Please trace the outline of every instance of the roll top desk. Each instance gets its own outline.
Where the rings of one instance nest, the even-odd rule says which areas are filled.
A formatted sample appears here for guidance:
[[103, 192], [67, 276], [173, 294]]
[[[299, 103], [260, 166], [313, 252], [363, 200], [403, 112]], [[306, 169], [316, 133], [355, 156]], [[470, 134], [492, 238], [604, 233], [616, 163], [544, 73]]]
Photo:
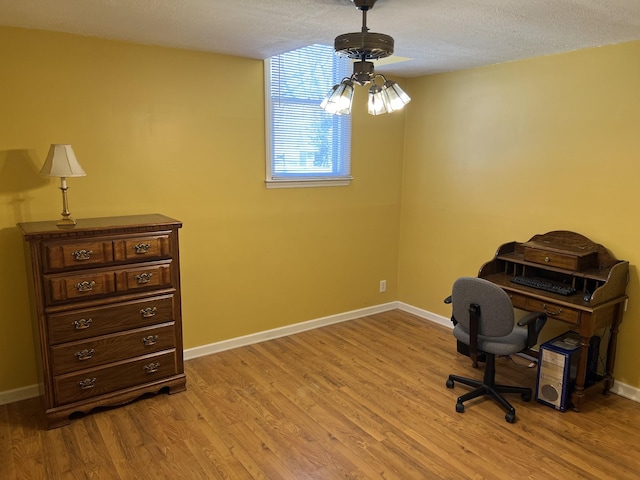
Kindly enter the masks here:
[[[605, 394], [612, 388], [617, 338], [627, 301], [626, 288], [629, 272], [629, 262], [615, 259], [606, 248], [577, 233], [566, 231], [554, 231], [544, 234], [536, 235], [526, 242], [508, 242], [499, 247], [494, 258], [481, 267], [478, 276], [497, 284], [510, 295], [514, 307], [528, 311], [542, 311], [552, 318], [567, 324], [568, 328], [578, 333], [581, 338], [581, 352], [571, 399], [574, 410], [579, 410], [584, 400], [585, 390], [603, 381]], [[604, 372], [593, 385], [587, 384], [587, 365], [591, 338], [606, 327], [610, 329]], [[557, 286], [559, 293], [517, 283], [513, 280], [529, 280]]]

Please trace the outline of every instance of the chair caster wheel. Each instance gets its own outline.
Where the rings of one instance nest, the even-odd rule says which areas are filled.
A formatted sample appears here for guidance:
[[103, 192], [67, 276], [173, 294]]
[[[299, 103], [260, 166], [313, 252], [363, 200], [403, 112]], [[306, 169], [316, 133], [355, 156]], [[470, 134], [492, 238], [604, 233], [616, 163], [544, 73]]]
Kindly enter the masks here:
[[459, 402], [456, 405], [456, 412], [459, 413], [463, 413], [464, 411], [464, 407], [463, 403]]
[[515, 413], [507, 413], [505, 416], [505, 420], [509, 423], [513, 424], [515, 421]]
[[454, 388], [454, 381], [450, 379], [449, 378], [446, 382], [446, 387], [452, 389], [450, 388]]
[[523, 401], [528, 402], [532, 399], [532, 394], [528, 393], [524, 393], [520, 395]]

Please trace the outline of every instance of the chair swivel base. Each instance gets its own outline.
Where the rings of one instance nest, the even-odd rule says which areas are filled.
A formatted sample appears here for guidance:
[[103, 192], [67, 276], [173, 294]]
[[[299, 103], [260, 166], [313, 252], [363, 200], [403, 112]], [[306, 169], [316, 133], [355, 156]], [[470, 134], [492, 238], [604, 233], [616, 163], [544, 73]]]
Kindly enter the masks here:
[[509, 423], [514, 423], [516, 414], [515, 409], [500, 393], [519, 393], [524, 401], [530, 401], [532, 397], [532, 392], [531, 388], [513, 386], [492, 384], [477, 380], [450, 374], [445, 385], [449, 388], [454, 388], [454, 382], [458, 382], [468, 386], [474, 387], [475, 389], [459, 397], [456, 404], [456, 410], [459, 414], [464, 412], [464, 402], [482, 396], [488, 396], [492, 398], [506, 410], [505, 420]]

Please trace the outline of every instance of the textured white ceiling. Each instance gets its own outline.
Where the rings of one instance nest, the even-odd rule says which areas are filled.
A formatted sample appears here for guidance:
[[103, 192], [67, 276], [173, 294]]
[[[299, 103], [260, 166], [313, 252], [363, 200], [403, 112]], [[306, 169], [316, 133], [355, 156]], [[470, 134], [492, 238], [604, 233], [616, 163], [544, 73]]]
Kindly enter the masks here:
[[[392, 35], [395, 40], [395, 55], [412, 59], [376, 68], [381, 71], [409, 77], [472, 67], [640, 39], [640, 0], [379, 0], [369, 13], [367, 23], [371, 31]], [[255, 58], [263, 58], [314, 43], [332, 44], [337, 35], [361, 30], [361, 14], [349, 0], [0, 0], [0, 25], [58, 31], [149, 44], [216, 52]]]

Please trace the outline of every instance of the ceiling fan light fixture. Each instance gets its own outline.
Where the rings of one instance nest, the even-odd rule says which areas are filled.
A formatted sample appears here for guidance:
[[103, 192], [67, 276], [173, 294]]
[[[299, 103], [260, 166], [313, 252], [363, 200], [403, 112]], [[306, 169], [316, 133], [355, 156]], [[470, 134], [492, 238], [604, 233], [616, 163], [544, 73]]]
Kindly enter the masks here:
[[369, 88], [368, 105], [368, 113], [372, 115], [377, 115], [386, 113], [391, 111], [389, 105], [389, 101], [388, 97], [383, 89], [379, 86], [375, 84]]
[[346, 114], [350, 114], [351, 112], [352, 99], [354, 91], [354, 85], [350, 78], [346, 78], [339, 84], [335, 85], [329, 93], [325, 97], [321, 104], [321, 108], [322, 108], [329, 113], [339, 115]]
[[411, 99], [397, 83], [388, 79], [384, 84], [382, 88], [386, 95], [388, 99], [390, 108], [389, 111], [396, 111], [402, 109], [405, 105], [411, 101]]
[[351, 77], [334, 86], [320, 104], [321, 108], [332, 114], [350, 114], [354, 87], [354, 83], [363, 86], [372, 82], [379, 77], [385, 81], [382, 87], [374, 84], [369, 91], [368, 110], [370, 114], [376, 115], [402, 109], [411, 99], [394, 81], [387, 81], [384, 76], [375, 73], [373, 62], [369, 61], [384, 58], [394, 54], [394, 39], [389, 35], [370, 32], [366, 24], [367, 13], [375, 4], [377, 0], [352, 0], [357, 9], [362, 10], [362, 32], [342, 34], [335, 38], [334, 45], [335, 53], [355, 60]]

